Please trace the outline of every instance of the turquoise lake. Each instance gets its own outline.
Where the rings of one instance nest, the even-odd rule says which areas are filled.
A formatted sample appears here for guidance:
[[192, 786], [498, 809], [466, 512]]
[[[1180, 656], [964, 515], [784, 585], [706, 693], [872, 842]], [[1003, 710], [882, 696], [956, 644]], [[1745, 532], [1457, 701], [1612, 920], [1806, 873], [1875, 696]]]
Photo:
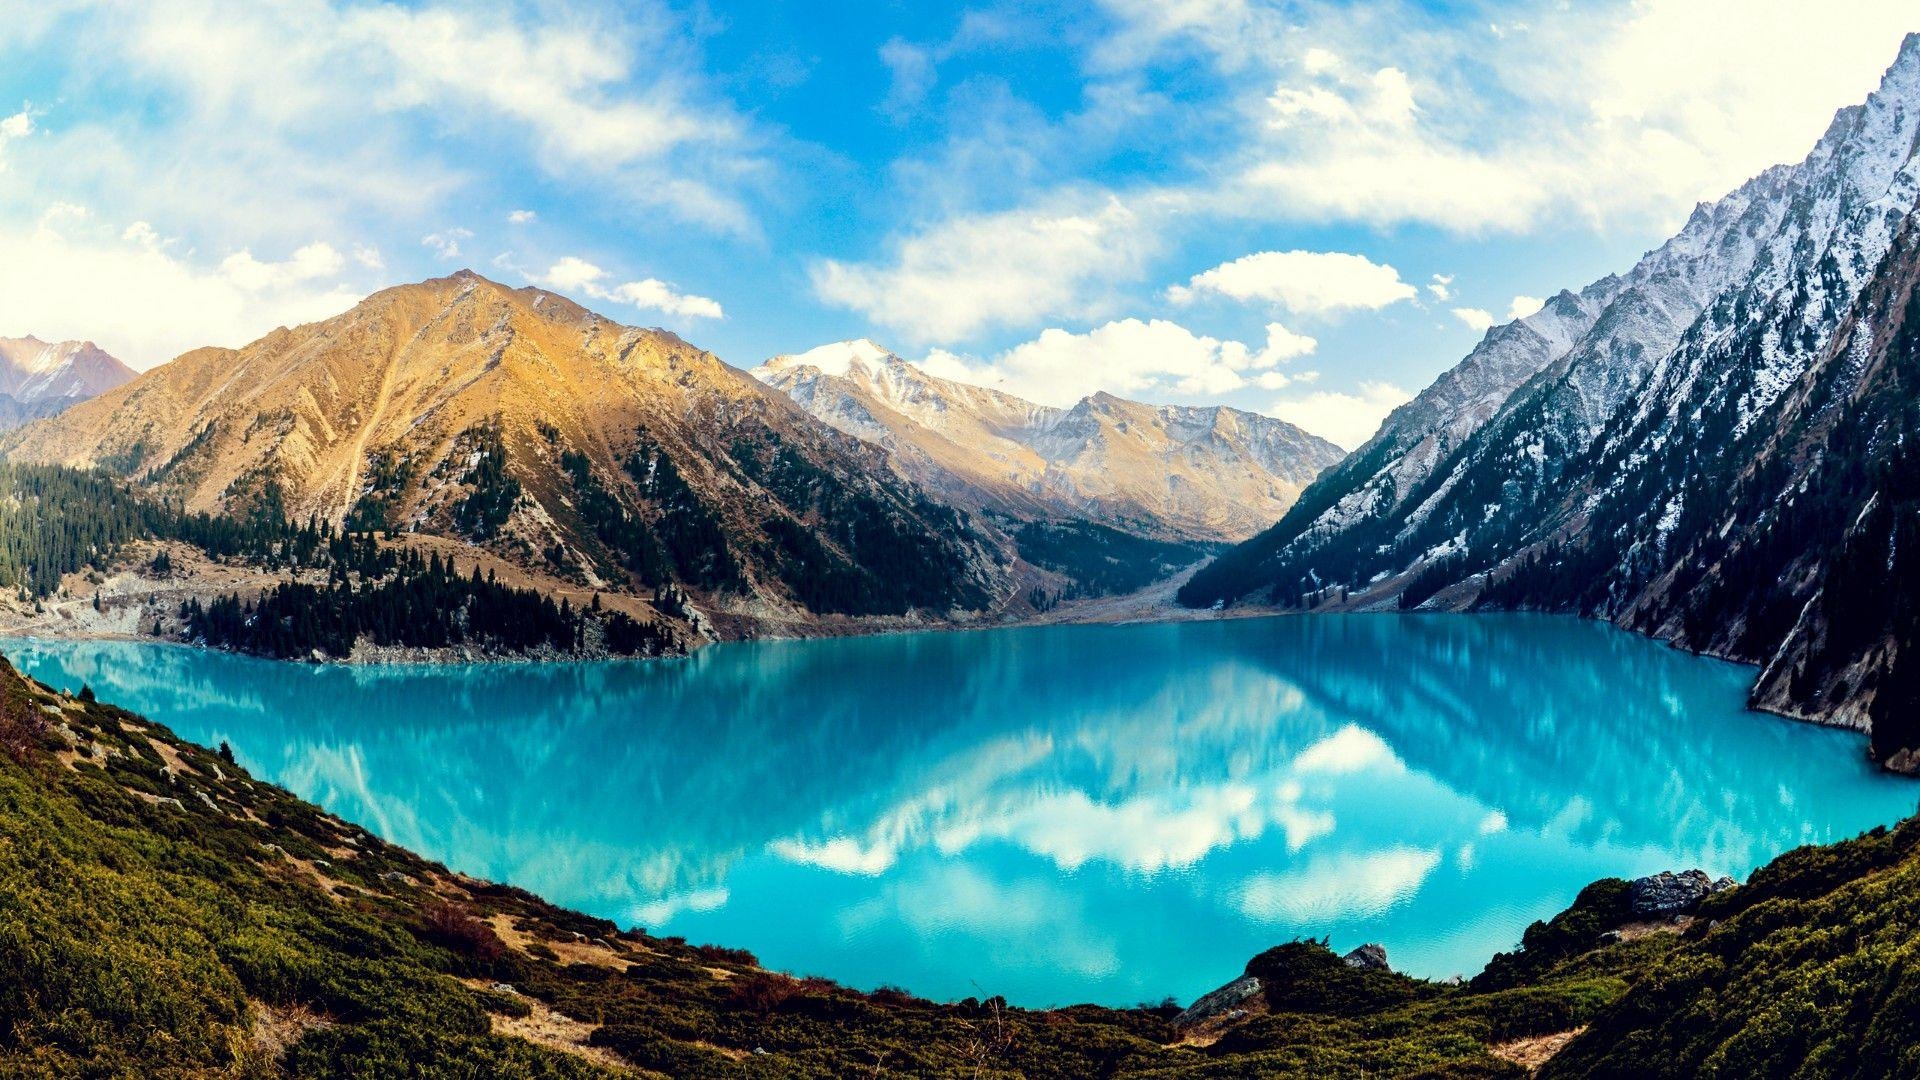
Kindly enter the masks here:
[[1151, 625], [1043, 628], [717, 646], [681, 662], [361, 669], [284, 664], [160, 645], [9, 640], [4, 651], [34, 677], [145, 713], [200, 744], [230, 742], [244, 766], [379, 834], [470, 874], [505, 882], [630, 926], [753, 950], [770, 967], [947, 999], [1001, 993], [1020, 1005], [1189, 999], [1233, 977], [1256, 951], [1302, 936], [1329, 937], [1336, 950], [1380, 941], [1398, 969], [1433, 977], [1472, 973], [1595, 878], [1693, 867], [1738, 875], [1799, 844], [1836, 840], [1913, 813], [1920, 787], [1871, 768], [1860, 737], [1744, 711], [1751, 670], [1686, 655], [1600, 624], [1535, 616], [1319, 616]]

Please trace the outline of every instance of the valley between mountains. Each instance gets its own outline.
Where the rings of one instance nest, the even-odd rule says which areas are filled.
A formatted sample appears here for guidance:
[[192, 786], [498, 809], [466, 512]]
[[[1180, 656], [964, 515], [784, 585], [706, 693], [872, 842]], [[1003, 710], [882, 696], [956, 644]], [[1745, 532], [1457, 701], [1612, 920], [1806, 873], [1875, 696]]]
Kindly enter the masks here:
[[[1899, 774], [1920, 775], [1920, 35], [1910, 36], [1871, 97], [1843, 111], [1802, 161], [1769, 169], [1693, 214], [1641, 260], [1497, 327], [1351, 453], [1273, 416], [1096, 394], [1059, 406], [940, 376], [865, 338], [737, 364], [665, 330], [623, 325], [549, 288], [503, 284], [469, 270], [377, 291], [338, 315], [133, 371], [91, 342], [0, 338], [0, 633], [17, 638], [0, 664], [0, 1072], [31, 1077], [1328, 1077], [1920, 1076], [1920, 836]], [[912, 929], [872, 947], [889, 962], [928, 942], [1016, 959], [1139, 896], [1148, 881], [1181, 905], [1134, 911], [1156, 946], [1211, 954], [1234, 920], [1259, 928], [1260, 952], [1217, 959], [1222, 986], [1193, 1000], [1020, 1007], [991, 986], [934, 999], [682, 936], [762, 890], [771, 944], [817, 909], [841, 950], [874, 926]], [[393, 832], [451, 821], [446, 832], [545, 857], [636, 905], [575, 912]], [[1507, 946], [1444, 981], [1394, 971], [1378, 936], [1331, 943], [1418, 901], [1462, 935], [1495, 925]], [[1196, 621], [1091, 641], [987, 633], [715, 648], [686, 664], [478, 666], [478, 661], [670, 659], [716, 643], [1079, 621]], [[315, 730], [322, 746], [258, 725], [284, 768], [192, 708], [209, 700]], [[115, 643], [48, 675], [19, 636], [154, 640], [249, 656]], [[1007, 645], [1026, 656], [917, 665], [867, 646]], [[1615, 663], [1618, 643], [1717, 675], [1690, 689], [1672, 666]], [[162, 724], [95, 692], [130, 672]], [[1878, 827], [1820, 813], [1871, 783]], [[1835, 768], [1826, 787], [1740, 766], [1811, 761]], [[448, 760], [454, 769], [379, 768], [369, 744]], [[1127, 963], [1117, 948], [1081, 952], [1077, 977], [1108, 980]], [[301, 683], [268, 696], [230, 673], [242, 665]], [[410, 671], [276, 665], [251, 658], [319, 664], [465, 663]], [[1578, 654], [1530, 623], [1607, 637]], [[1278, 629], [1301, 636], [1207, 640], [1199, 631]], [[1747, 715], [1752, 707], [1861, 734], [1820, 731]], [[235, 665], [217, 679], [183, 675], [179, 659]], [[388, 679], [461, 672], [463, 687]], [[349, 789], [369, 812], [316, 805]]]
[[1497, 328], [1351, 455], [1287, 423], [1234, 409], [1150, 406], [1099, 393], [1062, 410], [936, 376], [866, 340], [829, 345], [741, 370], [667, 332], [622, 326], [543, 288], [507, 288], [470, 272], [378, 292], [336, 319], [275, 332], [241, 349], [198, 349], [134, 378], [90, 345], [7, 344], [9, 399], [49, 413], [3, 436], [12, 499], [61, 524], [12, 543], [9, 627], [43, 633], [150, 635], [299, 659], [672, 654], [711, 640], [994, 625], [1043, 620], [1200, 617], [1214, 612], [1523, 609], [1583, 614], [1759, 668], [1754, 706], [1869, 732], [1873, 758], [1898, 772], [1920, 770], [1920, 599], [1914, 577], [1915, 365], [1920, 363], [1920, 37], [1910, 37], [1874, 95], [1839, 114], [1811, 154], [1698, 207], [1682, 230], [1627, 271], [1555, 296], [1537, 313]]
[[[15, 497], [62, 521], [114, 512], [76, 493], [84, 472], [123, 488], [124, 520], [68, 523], [88, 543], [38, 567], [16, 596], [13, 627], [38, 633], [133, 634], [178, 638], [284, 657], [659, 655], [713, 640], [1000, 623], [1048, 616], [1065, 604], [1138, 591], [1187, 569], [1274, 519], [1340, 450], [1285, 423], [1227, 408], [1154, 408], [1100, 394], [1064, 411], [932, 377], [862, 341], [771, 362], [754, 377], [666, 332], [621, 326], [544, 289], [511, 289], [465, 272], [376, 294], [339, 318], [274, 333], [239, 350], [199, 349], [9, 434], [4, 442]], [[516, 639], [470, 608], [521, 612], [543, 629]]]

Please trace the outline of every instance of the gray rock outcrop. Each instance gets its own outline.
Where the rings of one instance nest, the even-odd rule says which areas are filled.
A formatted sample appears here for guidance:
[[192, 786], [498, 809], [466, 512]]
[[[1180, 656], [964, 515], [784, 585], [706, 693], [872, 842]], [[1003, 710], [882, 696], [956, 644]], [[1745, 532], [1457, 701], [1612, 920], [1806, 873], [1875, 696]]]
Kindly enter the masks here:
[[1356, 948], [1343, 956], [1343, 960], [1349, 967], [1367, 970], [1392, 971], [1384, 946], [1376, 943], [1367, 943]]
[[1678, 873], [1667, 871], [1634, 880], [1628, 885], [1631, 910], [1635, 916], [1645, 918], [1671, 918], [1690, 913], [1708, 896], [1733, 887], [1736, 883], [1726, 876], [1716, 881], [1698, 868]]
[[1231, 982], [1197, 999], [1191, 1006], [1174, 1018], [1172, 1022], [1176, 1027], [1188, 1027], [1228, 1013], [1261, 992], [1261, 981], [1253, 975], [1244, 975]]

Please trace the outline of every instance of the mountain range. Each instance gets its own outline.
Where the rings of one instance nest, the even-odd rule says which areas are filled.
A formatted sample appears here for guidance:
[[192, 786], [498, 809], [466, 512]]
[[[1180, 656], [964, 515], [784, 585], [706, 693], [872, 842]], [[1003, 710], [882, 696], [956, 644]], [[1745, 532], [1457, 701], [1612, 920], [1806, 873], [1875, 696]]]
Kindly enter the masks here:
[[1753, 702], [1774, 711], [1872, 730], [1872, 754], [1903, 772], [1920, 767], [1920, 593], [1903, 585], [1914, 572], [1914, 510], [1920, 507], [1909, 448], [1915, 429], [1920, 208], [1920, 36], [1914, 35], [1867, 102], [1841, 111], [1805, 161], [1768, 170], [1722, 200], [1700, 206], [1681, 231], [1626, 273], [1557, 296], [1538, 314], [1495, 329], [1460, 364], [1387, 419], [1374, 438], [1316, 482], [1278, 524], [1198, 573], [1180, 594], [1193, 607], [1256, 601], [1312, 608], [1523, 608], [1578, 612], [1661, 637], [1687, 648], [1762, 666]]
[[240, 349], [200, 348], [6, 437], [0, 446], [13, 463], [106, 469], [185, 512], [434, 538], [508, 562], [538, 581], [640, 595], [690, 594], [720, 635], [807, 628], [823, 619], [877, 616], [962, 621], [1025, 612], [1067, 596], [1129, 590], [1191, 564], [1277, 514], [1338, 450], [1287, 425], [1231, 410], [1155, 408], [1100, 395], [1064, 411], [933, 378], [867, 344], [816, 350], [809, 362], [773, 361], [756, 378], [667, 332], [618, 325], [546, 289], [509, 288], [467, 272], [384, 290], [334, 319], [275, 332]]
[[815, 417], [851, 435], [886, 448], [895, 471], [949, 504], [1024, 519], [1084, 519], [1151, 537], [1206, 543], [1249, 538], [1287, 510], [1316, 475], [1345, 456], [1344, 450], [1283, 421], [1228, 407], [1149, 406], [1100, 392], [1064, 409], [1040, 405], [999, 391], [936, 377], [865, 339], [824, 346], [799, 355], [775, 357], [752, 373], [787, 394]]
[[69, 406], [125, 384], [136, 377], [136, 372], [89, 341], [45, 342], [30, 336], [23, 338], [0, 338], [0, 430], [10, 429], [28, 421], [59, 412]]
[[872, 448], [823, 427], [743, 373], [668, 333], [623, 327], [545, 290], [506, 288], [466, 272], [382, 291], [335, 319], [274, 333], [239, 350], [209, 348], [188, 353], [127, 385], [14, 434], [7, 447], [12, 460], [107, 468], [194, 510], [319, 520], [356, 528], [443, 536], [503, 553], [540, 572], [598, 587], [654, 589], [678, 581], [744, 610], [898, 614], [912, 608], [941, 612], [987, 607], [987, 558], [958, 518], [895, 480]]

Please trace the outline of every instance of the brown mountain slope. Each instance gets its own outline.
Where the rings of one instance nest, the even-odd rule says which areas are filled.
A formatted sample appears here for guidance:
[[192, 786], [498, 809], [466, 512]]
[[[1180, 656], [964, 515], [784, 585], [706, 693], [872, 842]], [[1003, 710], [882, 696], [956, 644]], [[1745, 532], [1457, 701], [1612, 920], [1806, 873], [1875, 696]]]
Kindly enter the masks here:
[[1315, 476], [1345, 456], [1339, 448], [1281, 421], [1231, 408], [1152, 406], [1098, 393], [1065, 410], [1039, 405], [1004, 393], [937, 377], [865, 340], [828, 345], [797, 356], [777, 357], [755, 371], [756, 376], [787, 393], [816, 417], [847, 433], [888, 448], [900, 474], [958, 505], [1006, 513], [1018, 518], [1081, 518], [1160, 538], [1206, 542], [1244, 540], [1284, 515]]
[[80, 407], [12, 434], [5, 445], [14, 459], [99, 467], [131, 477], [194, 509], [268, 513], [456, 537], [587, 583], [648, 588], [679, 581], [728, 609], [782, 616], [804, 611], [880, 614], [981, 608], [988, 603], [989, 563], [963, 522], [892, 476], [881, 451], [822, 426], [777, 393], [669, 333], [621, 326], [547, 291], [507, 288], [465, 270], [453, 276], [382, 291], [336, 319], [271, 334], [241, 349], [194, 351]]

